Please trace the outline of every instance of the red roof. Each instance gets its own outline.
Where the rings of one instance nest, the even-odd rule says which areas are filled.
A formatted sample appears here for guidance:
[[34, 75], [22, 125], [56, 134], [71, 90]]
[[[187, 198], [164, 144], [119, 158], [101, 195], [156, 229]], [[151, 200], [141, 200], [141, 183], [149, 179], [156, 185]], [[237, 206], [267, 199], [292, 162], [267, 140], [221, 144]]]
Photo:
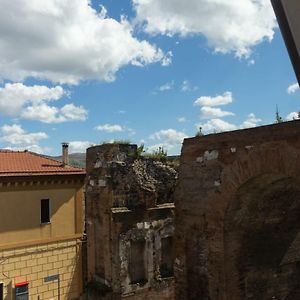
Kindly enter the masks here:
[[44, 175], [62, 175], [81, 174], [85, 174], [85, 170], [80, 168], [73, 167], [68, 165], [64, 166], [61, 162], [49, 158], [29, 151], [20, 151], [0, 150], [0, 177], [9, 176], [21, 176]]

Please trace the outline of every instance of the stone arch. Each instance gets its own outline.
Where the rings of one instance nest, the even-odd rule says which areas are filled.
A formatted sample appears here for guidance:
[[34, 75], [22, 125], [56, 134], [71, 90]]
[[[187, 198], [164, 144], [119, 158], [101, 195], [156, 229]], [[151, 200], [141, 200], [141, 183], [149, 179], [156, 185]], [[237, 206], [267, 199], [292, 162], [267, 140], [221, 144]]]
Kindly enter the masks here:
[[[284, 258], [288, 253], [293, 243], [297, 242], [300, 227], [296, 221], [300, 219], [300, 178], [299, 173], [300, 159], [298, 151], [286, 143], [269, 143], [260, 147], [248, 147], [237, 153], [235, 158], [228, 164], [222, 166], [222, 170], [220, 178], [221, 185], [214, 197], [215, 198], [207, 212], [207, 219], [211, 220], [210, 213], [217, 211], [218, 217], [214, 216], [207, 226], [207, 233], [214, 238], [209, 243], [211, 277], [216, 276], [223, 279], [218, 283], [218, 287], [210, 285], [211, 295], [214, 288], [220, 291], [216, 299], [262, 299], [288, 299], [289, 295], [297, 294], [299, 287], [294, 280], [300, 272], [298, 260], [294, 258], [293, 263], [283, 264]], [[264, 224], [259, 213], [261, 202], [265, 203], [269, 210]], [[280, 212], [276, 211], [276, 205], [282, 208], [292, 219], [280, 218]], [[222, 237], [223, 253], [217, 253], [216, 249], [218, 242], [215, 237]], [[249, 259], [254, 253], [258, 253], [259, 247], [263, 247], [261, 257], [257, 256]], [[266, 255], [267, 250], [273, 248], [279, 253], [272, 255]], [[274, 213], [274, 224], [269, 224], [271, 218]], [[275, 286], [280, 286], [282, 291], [275, 291]], [[287, 193], [289, 201], [285, 201], [284, 193]], [[282, 243], [278, 243], [276, 237], [283, 239]], [[269, 257], [269, 264], [263, 268], [263, 262], [267, 263]], [[252, 204], [253, 208], [251, 214], [249, 208]], [[286, 236], [283, 232], [290, 228]], [[211, 264], [218, 262], [215, 266]]]
[[[204, 244], [204, 253], [207, 253], [207, 258], [205, 263], [202, 267], [208, 270], [203, 280], [209, 282], [206, 284], [207, 292], [212, 299], [228, 300], [245, 298], [228, 298], [227, 295], [226, 271], [225, 264], [226, 259], [225, 250], [225, 220], [232, 204], [240, 189], [246, 184], [256, 178], [270, 174], [284, 178], [289, 178], [294, 182], [300, 182], [300, 154], [297, 148], [294, 147], [286, 142], [271, 142], [258, 145], [240, 148], [236, 152], [231, 153], [228, 160], [224, 160], [224, 153], [228, 155], [229, 149], [224, 149], [220, 151], [218, 160], [207, 162], [203, 169], [202, 173], [208, 172], [215, 176], [209, 184], [206, 179], [205, 184], [209, 187], [202, 193], [201, 206], [201, 218], [195, 221], [200, 224], [199, 233]], [[196, 267], [191, 267], [188, 272], [197, 271]], [[199, 291], [195, 290], [195, 297], [199, 296]], [[200, 277], [199, 274], [192, 277], [195, 278]]]
[[280, 174], [264, 174], [249, 181], [239, 188], [226, 214], [224, 221], [224, 262], [226, 295], [228, 299], [285, 299], [289, 293], [299, 288], [299, 284], [296, 279], [300, 270], [295, 261], [285, 264], [286, 257], [293, 242], [300, 231], [300, 185], [298, 181]]

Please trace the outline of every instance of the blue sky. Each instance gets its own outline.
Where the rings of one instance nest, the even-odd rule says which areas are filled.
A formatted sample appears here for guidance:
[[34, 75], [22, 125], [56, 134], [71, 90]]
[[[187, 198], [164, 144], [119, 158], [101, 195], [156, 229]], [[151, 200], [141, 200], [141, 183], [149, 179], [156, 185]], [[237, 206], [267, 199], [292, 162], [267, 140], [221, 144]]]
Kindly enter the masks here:
[[52, 155], [60, 154], [60, 142], [68, 141], [72, 152], [84, 152], [89, 145], [117, 139], [125, 139], [137, 144], [144, 143], [149, 152], [163, 146], [171, 154], [179, 154], [183, 137], [193, 137], [200, 125], [204, 133], [225, 131], [273, 123], [277, 104], [281, 115], [286, 120], [296, 118], [299, 110], [299, 87], [271, 7], [268, 0], [209, 0], [192, 0], [188, 2], [180, 0], [93, 0], [30, 1], [20, 0], [12, 1], [2, 0], [0, 7], [0, 148], [25, 149]]

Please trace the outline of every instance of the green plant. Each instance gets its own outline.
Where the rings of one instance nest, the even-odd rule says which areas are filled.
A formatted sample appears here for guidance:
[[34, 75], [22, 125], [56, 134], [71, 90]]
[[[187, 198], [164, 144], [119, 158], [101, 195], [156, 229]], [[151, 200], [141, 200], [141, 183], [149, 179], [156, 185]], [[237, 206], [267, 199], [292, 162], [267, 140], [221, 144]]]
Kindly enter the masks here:
[[144, 157], [150, 158], [161, 161], [165, 162], [167, 159], [167, 149], [166, 151], [163, 147], [159, 147], [156, 151], [155, 149], [152, 153], [146, 153], [145, 152]]
[[276, 117], [275, 123], [282, 123], [283, 122], [283, 118], [281, 117], [279, 113], [278, 106], [276, 106], [276, 112], [275, 119]]
[[144, 144], [142, 143], [141, 145], [137, 147], [137, 158], [140, 158], [145, 152]]

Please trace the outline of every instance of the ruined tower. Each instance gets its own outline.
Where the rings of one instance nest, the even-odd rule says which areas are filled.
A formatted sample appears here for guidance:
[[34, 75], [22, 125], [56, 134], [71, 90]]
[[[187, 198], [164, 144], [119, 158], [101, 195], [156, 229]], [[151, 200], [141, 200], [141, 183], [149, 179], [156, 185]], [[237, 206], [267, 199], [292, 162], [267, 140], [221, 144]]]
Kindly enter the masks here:
[[173, 194], [178, 173], [172, 168], [161, 162], [150, 158], [138, 157], [137, 145], [111, 144], [105, 144], [87, 149], [86, 209], [88, 248], [88, 283], [89, 299], [121, 299], [125, 297], [129, 300], [147, 299], [168, 300], [173, 299], [173, 255], [174, 211]]

